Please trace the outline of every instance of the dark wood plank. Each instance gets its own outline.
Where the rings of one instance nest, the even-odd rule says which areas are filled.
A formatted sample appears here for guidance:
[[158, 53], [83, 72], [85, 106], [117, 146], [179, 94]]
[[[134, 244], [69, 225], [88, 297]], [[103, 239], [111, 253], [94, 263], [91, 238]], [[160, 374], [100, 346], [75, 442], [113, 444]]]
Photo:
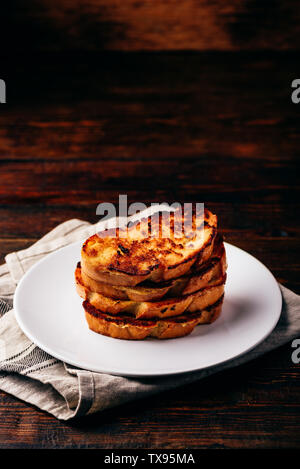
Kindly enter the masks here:
[[[48, 54], [19, 58], [18, 63], [11, 57], [4, 59], [3, 67], [7, 75], [9, 102], [0, 112], [1, 158], [6, 159], [49, 161], [84, 160], [158, 161], [172, 162], [174, 158], [181, 161], [187, 159], [233, 158], [236, 166], [238, 160], [251, 159], [255, 162], [268, 160], [269, 164], [285, 160], [290, 161], [299, 147], [299, 114], [295, 105], [291, 101], [291, 82], [295, 77], [295, 62], [297, 54], [284, 55], [263, 52], [252, 54], [126, 54], [54, 55]], [[93, 64], [93, 76], [88, 64]]]
[[[266, 200], [275, 202], [280, 200], [288, 202], [299, 197], [298, 177], [296, 162], [287, 164], [283, 162], [279, 165], [264, 163], [259, 172], [256, 171], [257, 161], [248, 161], [244, 164], [247, 168], [242, 177], [239, 170], [233, 171], [235, 162], [229, 158], [221, 164], [217, 161], [212, 159], [192, 162], [184, 159], [179, 165], [175, 162], [161, 161], [156, 163], [142, 160], [125, 162], [110, 160], [103, 164], [101, 160], [97, 163], [91, 162], [74, 162], [61, 161], [60, 163], [36, 162], [9, 163], [4, 161], [0, 166], [1, 176], [4, 185], [0, 189], [0, 197], [3, 202], [20, 199], [25, 202], [38, 200], [42, 201], [46, 196], [48, 201], [54, 203], [61, 203], [65, 200], [72, 197], [74, 201], [86, 199], [92, 196], [97, 199], [108, 190], [118, 187], [120, 192], [129, 193], [134, 186], [135, 191], [140, 193], [155, 192], [160, 188], [164, 188], [164, 193], [171, 192], [175, 180], [178, 184], [176, 188], [177, 194], [184, 191], [193, 196], [197, 191], [202, 201], [205, 193], [208, 199], [212, 193], [223, 194], [226, 198], [250, 202], [262, 194]], [[61, 178], [62, 170], [64, 174], [64, 184]]]
[[[27, 1], [25, 5], [21, 0], [15, 0], [4, 7], [2, 29], [3, 37], [13, 50], [27, 51], [28, 49], [53, 50], [69, 49], [92, 50], [106, 49], [111, 50], [203, 50], [278, 49], [297, 48], [299, 35], [299, 10], [296, 0], [288, 0], [284, 2], [233, 0], [228, 5], [219, 0], [213, 2], [190, 0], [182, 0], [178, 2], [171, 0], [142, 1], [138, 0], [133, 2], [118, 0], [111, 2], [103, 0], [86, 0], [83, 5], [79, 0], [72, 2], [72, 8], [67, 0], [56, 1], [44, 0], [40, 3], [33, 0]], [[17, 28], [19, 35], [14, 34]]]

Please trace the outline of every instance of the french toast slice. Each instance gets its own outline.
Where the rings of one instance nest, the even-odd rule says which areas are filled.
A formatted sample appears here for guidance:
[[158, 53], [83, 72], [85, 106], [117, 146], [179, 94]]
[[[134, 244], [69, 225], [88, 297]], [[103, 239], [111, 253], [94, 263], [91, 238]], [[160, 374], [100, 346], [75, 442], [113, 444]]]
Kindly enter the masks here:
[[191, 333], [197, 325], [204, 324], [209, 324], [215, 321], [219, 316], [222, 309], [223, 295], [216, 303], [202, 310], [175, 317], [169, 317], [164, 319], [150, 320], [143, 320], [124, 315], [114, 316], [105, 313], [91, 305], [87, 300], [83, 302], [83, 306], [87, 322], [90, 329], [97, 333], [115, 338], [130, 340], [142, 340], [148, 337], [154, 337], [160, 339], [168, 339], [182, 337]]
[[[150, 280], [155, 283], [177, 278], [189, 272], [193, 265], [199, 266], [211, 257], [217, 228], [217, 217], [207, 210], [204, 211], [204, 217], [198, 217], [194, 210], [190, 215], [185, 214], [183, 219], [181, 212], [177, 210], [168, 214], [167, 218], [161, 212], [155, 217], [144, 218], [131, 224], [128, 228], [121, 228], [107, 230], [96, 234], [87, 239], [83, 245], [81, 253], [81, 266], [86, 275], [97, 281], [114, 285], [134, 286], [146, 280]], [[178, 227], [184, 223], [185, 217], [191, 217], [192, 222], [185, 233], [179, 234]]]
[[181, 315], [185, 312], [191, 312], [204, 309], [217, 301], [224, 293], [224, 287], [226, 275], [220, 277], [219, 279], [213, 280], [205, 287], [193, 293], [186, 295], [164, 299], [159, 301], [147, 302], [138, 302], [130, 300], [116, 300], [95, 292], [90, 291], [84, 284], [81, 275], [81, 269], [78, 267], [75, 272], [76, 287], [79, 295], [97, 309], [112, 315], [127, 314], [140, 318], [146, 319], [155, 318], [162, 318]]
[[[93, 292], [99, 293], [107, 297], [119, 300], [130, 300], [138, 302], [145, 301], [153, 301], [168, 297], [174, 297], [191, 293], [201, 289], [208, 285], [212, 280], [216, 279], [225, 274], [226, 270], [226, 255], [222, 238], [219, 234], [215, 239], [214, 247], [211, 259], [197, 269], [199, 270], [194, 269], [189, 273], [181, 277], [166, 282], [158, 283], [145, 282], [139, 285], [133, 287], [118, 285], [112, 285], [95, 280], [88, 276], [81, 267], [81, 276], [83, 283], [87, 289]], [[77, 267], [81, 266], [79, 262]]]

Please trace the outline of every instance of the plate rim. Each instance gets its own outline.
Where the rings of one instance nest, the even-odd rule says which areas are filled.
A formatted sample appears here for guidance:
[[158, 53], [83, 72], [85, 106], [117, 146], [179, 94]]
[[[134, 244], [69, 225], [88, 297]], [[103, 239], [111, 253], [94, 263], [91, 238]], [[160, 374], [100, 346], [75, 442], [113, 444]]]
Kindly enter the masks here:
[[81, 239], [65, 246], [63, 246], [53, 252], [51, 252], [31, 266], [21, 279], [17, 286], [14, 294], [13, 305], [16, 320], [23, 333], [37, 346], [53, 357], [63, 362], [84, 370], [116, 376], [143, 378], [147, 378], [163, 376], [171, 376], [180, 375], [203, 370], [217, 366], [238, 358], [248, 353], [264, 341], [272, 332], [275, 328], [280, 318], [282, 309], [282, 296], [278, 282], [268, 267], [253, 255], [242, 249], [230, 243], [224, 242], [225, 250], [227, 246], [249, 256], [263, 268], [272, 278], [274, 282], [274, 288], [276, 285], [276, 290], [280, 307], [277, 307], [279, 311], [273, 321], [272, 326], [257, 342], [239, 353], [231, 357], [206, 366], [186, 368], [184, 370], [172, 371], [160, 371], [147, 373], [147, 369], [142, 373], [132, 373], [127, 371], [117, 370], [112, 371], [103, 367], [95, 367], [83, 362], [79, 365], [78, 361], [70, 359], [66, 360], [63, 355], [44, 344], [33, 334], [31, 334], [30, 329], [23, 320], [18, 308], [18, 295], [22, 288], [22, 284], [30, 273], [46, 261], [50, 256], [57, 255], [58, 252], [66, 249], [70, 249], [83, 243]]

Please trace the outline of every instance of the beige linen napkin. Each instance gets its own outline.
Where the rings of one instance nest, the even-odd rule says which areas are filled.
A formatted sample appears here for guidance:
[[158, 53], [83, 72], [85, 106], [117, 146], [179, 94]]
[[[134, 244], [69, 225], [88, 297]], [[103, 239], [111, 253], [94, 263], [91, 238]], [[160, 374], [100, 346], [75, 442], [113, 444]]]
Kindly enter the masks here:
[[16, 285], [27, 270], [35, 263], [49, 253], [78, 240], [83, 240], [97, 231], [97, 225], [74, 219], [60, 225], [27, 249], [9, 254], [5, 257], [6, 263], [0, 267], [0, 313], [0, 389], [7, 392], [52, 414], [59, 419], [66, 420], [82, 415], [89, 414], [133, 400], [189, 383], [228, 368], [234, 367], [247, 362], [287, 342], [300, 335], [300, 297], [284, 287], [280, 286], [283, 297], [283, 307], [280, 321], [270, 336], [261, 344], [247, 354], [225, 363], [202, 371], [166, 377], [139, 379], [113, 376], [75, 368], [52, 357], [40, 349], [25, 336], [17, 324], [11, 306]]

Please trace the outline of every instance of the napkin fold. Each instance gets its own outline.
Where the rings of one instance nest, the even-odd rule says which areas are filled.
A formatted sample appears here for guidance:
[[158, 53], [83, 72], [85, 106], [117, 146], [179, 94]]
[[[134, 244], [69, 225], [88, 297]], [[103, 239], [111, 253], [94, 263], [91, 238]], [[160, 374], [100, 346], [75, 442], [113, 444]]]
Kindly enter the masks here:
[[0, 389], [36, 406], [62, 420], [68, 420], [72, 418], [96, 412], [134, 400], [190, 383], [223, 370], [241, 365], [292, 340], [300, 335], [300, 296], [280, 285], [283, 298], [283, 306], [280, 320], [271, 335], [262, 343], [244, 355], [219, 365], [195, 372], [164, 377], [138, 379], [122, 377], [80, 369], [57, 360], [39, 348], [26, 337], [17, 324], [12, 307], [14, 291], [20, 279], [31, 266], [46, 255], [77, 240], [83, 240], [98, 231], [99, 225], [92, 225], [84, 221], [73, 219], [61, 224], [30, 247], [26, 249], [8, 254], [5, 259], [6, 263], [0, 267]]

